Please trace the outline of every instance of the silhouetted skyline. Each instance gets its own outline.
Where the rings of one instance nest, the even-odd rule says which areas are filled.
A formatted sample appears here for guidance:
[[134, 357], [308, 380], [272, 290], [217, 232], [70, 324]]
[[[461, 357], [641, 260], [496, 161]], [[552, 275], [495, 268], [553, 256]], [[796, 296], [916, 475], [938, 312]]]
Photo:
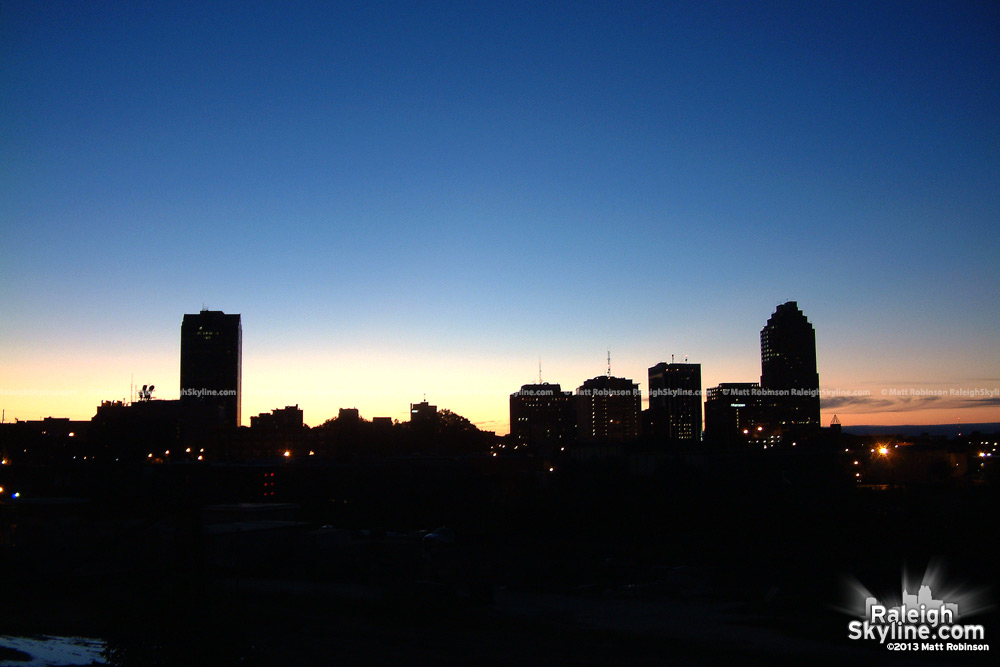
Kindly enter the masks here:
[[[794, 297], [816, 325], [823, 388], [870, 392], [823, 399], [823, 424], [836, 413], [845, 424], [1000, 421], [998, 400], [947, 394], [949, 389], [1000, 388], [995, 315], [1000, 309], [995, 256], [1000, 160], [1000, 21], [995, 3], [725, 5], [489, 3], [464, 6], [214, 3], [210, 6], [54, 4], [12, 0], [0, 15], [3, 180], [0, 360], [5, 418], [90, 417], [100, 400], [127, 398], [131, 381], [156, 384], [159, 398], [178, 398], [176, 315], [209, 308], [242, 313], [244, 328], [243, 418], [295, 403], [314, 424], [345, 406], [405, 421], [407, 406], [423, 395], [490, 430], [506, 431], [509, 393], [535, 378], [539, 356], [546, 376], [570, 388], [602, 372], [605, 350], [615, 355], [615, 374], [644, 382], [648, 367], [673, 351], [703, 365], [702, 387], [759, 377], [757, 330], [763, 313]], [[944, 395], [886, 393], [882, 389], [946, 390]]]

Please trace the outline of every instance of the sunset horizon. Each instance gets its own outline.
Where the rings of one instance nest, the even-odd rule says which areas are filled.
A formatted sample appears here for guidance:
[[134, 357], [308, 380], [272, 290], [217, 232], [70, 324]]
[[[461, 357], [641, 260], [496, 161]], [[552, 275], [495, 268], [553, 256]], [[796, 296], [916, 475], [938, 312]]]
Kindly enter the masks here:
[[[647, 368], [674, 357], [702, 364], [702, 388], [761, 378], [759, 331], [777, 304], [796, 299], [815, 328], [824, 427], [836, 413], [842, 424], [1000, 422], [995, 220], [1000, 209], [1000, 57], [997, 8], [989, 4], [842, 5], [486, 4], [480, 7], [303, 3], [286, 8], [253, 2], [186, 8], [158, 5], [126, 12], [110, 6], [11, 2], [1, 16], [4, 182], [0, 213], [6, 248], [0, 264], [0, 398], [6, 419], [91, 418], [101, 401], [128, 399], [130, 384], [156, 384], [155, 398], [178, 398], [180, 318], [203, 307], [243, 315], [243, 418], [297, 403], [316, 426], [346, 407], [405, 421], [409, 404], [426, 398], [492, 431], [506, 433], [508, 395], [539, 376], [570, 390], [605, 372], [610, 349], [613, 374], [639, 382], [646, 402]], [[978, 389], [993, 395], [949, 394]]]
[[[534, 362], [534, 376], [519, 378], [512, 372], [500, 375], [491, 386], [504, 379], [510, 383], [506, 390], [492, 396], [485, 387], [465, 392], [441, 383], [440, 376], [429, 372], [425, 383], [411, 373], [412, 384], [402, 387], [379, 386], [374, 378], [385, 376], [377, 372], [368, 381], [354, 384], [359, 390], [353, 395], [346, 389], [324, 388], [324, 381], [314, 379], [319, 372], [280, 382], [281, 372], [273, 371], [255, 376], [254, 371], [265, 358], [244, 356], [242, 425], [247, 426], [249, 417], [294, 404], [306, 413], [306, 424], [315, 426], [336, 417], [340, 408], [357, 408], [363, 418], [388, 417], [401, 422], [408, 421], [410, 404], [425, 400], [468, 418], [481, 429], [507, 435], [509, 428], [507, 399], [523, 385], [539, 383], [559, 384], [563, 392], [573, 392], [587, 379], [607, 374], [607, 361], [586, 376], [583, 363], [563, 357], [559, 368], [572, 370], [556, 376], [543, 356]], [[823, 425], [828, 425], [835, 415], [843, 426], [909, 426], [972, 423], [1000, 423], [1000, 390], [985, 381], [946, 382], [866, 381], [830, 386], [820, 365], [820, 399]], [[12, 384], [3, 388], [5, 421], [39, 420], [48, 417], [89, 420], [103, 401], [132, 402], [140, 385], [155, 385], [154, 399], [175, 400], [180, 396], [179, 376], [176, 370], [171, 373], [130, 372], [119, 387], [113, 374], [101, 375], [101, 381], [83, 387], [63, 385], [53, 378], [50, 388]], [[722, 382], [758, 382], [761, 376], [724, 376], [704, 360], [676, 354], [650, 361], [645, 368], [637, 368], [634, 354], [621, 355], [631, 362], [626, 371], [615, 353], [611, 354], [612, 375], [631, 379], [639, 384], [644, 408], [649, 403], [645, 369], [661, 361], [701, 363], [705, 376], [701, 393]], [[403, 358], [390, 363], [376, 351], [368, 350], [359, 366], [366, 367], [380, 359], [387, 366], [406, 363]], [[466, 368], [467, 375], [448, 376], [450, 381], [460, 385], [465, 377], [472, 386], [477, 375]], [[245, 327], [244, 338], [252, 350], [257, 342], [251, 327]], [[269, 360], [277, 366], [287, 366], [290, 360], [277, 356]], [[154, 366], [164, 369], [168, 352], [164, 350]], [[72, 376], [72, 367], [61, 366], [60, 377]], [[316, 356], [336, 368], [335, 357]], [[442, 362], [442, 369], [463, 361], [452, 359]], [[496, 368], [496, 360], [482, 360], [485, 368]], [[124, 364], [108, 355], [104, 363]], [[179, 369], [178, 337], [174, 365]], [[822, 348], [816, 351], [822, 360]]]

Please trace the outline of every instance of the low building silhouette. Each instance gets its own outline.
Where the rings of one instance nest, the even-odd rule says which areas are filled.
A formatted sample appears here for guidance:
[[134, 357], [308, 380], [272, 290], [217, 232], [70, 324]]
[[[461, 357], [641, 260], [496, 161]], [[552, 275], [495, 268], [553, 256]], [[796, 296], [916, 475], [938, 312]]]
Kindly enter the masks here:
[[763, 406], [759, 383], [754, 382], [747, 383], [723, 383], [707, 390], [705, 405], [705, 439], [725, 443], [744, 442], [764, 428]]
[[268, 413], [261, 413], [255, 417], [251, 417], [251, 429], [263, 429], [276, 431], [302, 429], [304, 425], [303, 416], [303, 411], [296, 405], [292, 406], [287, 406], [282, 409], [275, 409]]

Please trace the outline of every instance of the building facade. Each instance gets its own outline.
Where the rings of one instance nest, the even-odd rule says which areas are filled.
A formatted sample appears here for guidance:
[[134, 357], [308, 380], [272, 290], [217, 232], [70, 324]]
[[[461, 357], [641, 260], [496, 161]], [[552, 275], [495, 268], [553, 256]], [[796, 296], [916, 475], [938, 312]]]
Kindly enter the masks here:
[[576, 391], [574, 398], [577, 426], [577, 437], [581, 443], [617, 443], [630, 441], [638, 438], [641, 431], [641, 398], [639, 386], [630, 379], [607, 376], [600, 376], [585, 381]]
[[762, 410], [762, 400], [759, 383], [723, 383], [707, 390], [705, 405], [705, 439], [715, 442], [727, 443], [748, 441], [763, 431], [765, 425]]
[[701, 440], [702, 424], [701, 365], [688, 363], [670, 363], [662, 362], [648, 369], [649, 393], [649, 422], [653, 437], [692, 442]]
[[241, 316], [237, 314], [226, 314], [220, 311], [204, 310], [197, 314], [185, 314], [182, 322], [180, 366], [181, 401], [189, 405], [201, 405], [213, 408], [217, 416], [217, 424], [238, 427], [241, 423], [241, 383], [242, 339]]
[[816, 359], [816, 342], [814, 328], [793, 300], [778, 306], [761, 331], [761, 388], [763, 396], [764, 417], [772, 427], [785, 429], [820, 428], [819, 382]]
[[572, 394], [562, 392], [559, 384], [540, 383], [523, 385], [520, 390], [510, 395], [510, 433], [515, 447], [526, 451], [547, 454], [561, 449], [574, 439], [576, 428], [576, 416]]

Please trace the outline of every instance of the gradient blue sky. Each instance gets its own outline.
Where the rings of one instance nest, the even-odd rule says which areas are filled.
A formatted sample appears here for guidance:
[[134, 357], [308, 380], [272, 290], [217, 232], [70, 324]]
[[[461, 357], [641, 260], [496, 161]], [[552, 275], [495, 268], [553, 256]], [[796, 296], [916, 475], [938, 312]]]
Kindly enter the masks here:
[[99, 400], [128, 397], [130, 380], [156, 383], [161, 399], [178, 396], [180, 319], [204, 306], [243, 315], [243, 417], [297, 402], [314, 425], [346, 407], [405, 420], [409, 404], [424, 397], [497, 432], [507, 432], [507, 395], [539, 375], [568, 389], [604, 371], [609, 347], [614, 373], [646, 384], [646, 368], [675, 354], [703, 364], [703, 385], [759, 379], [759, 330], [779, 302], [795, 300], [817, 328], [819, 372], [824, 389], [873, 392], [867, 399], [823, 399], [824, 423], [836, 412], [845, 424], [1000, 421], [1000, 398], [881, 398], [882, 389], [1000, 389], [1000, 269], [1000, 5], [994, 2], [691, 2], [72, 3], [5, 1], [0, 12], [0, 391], [6, 418], [91, 417]]

